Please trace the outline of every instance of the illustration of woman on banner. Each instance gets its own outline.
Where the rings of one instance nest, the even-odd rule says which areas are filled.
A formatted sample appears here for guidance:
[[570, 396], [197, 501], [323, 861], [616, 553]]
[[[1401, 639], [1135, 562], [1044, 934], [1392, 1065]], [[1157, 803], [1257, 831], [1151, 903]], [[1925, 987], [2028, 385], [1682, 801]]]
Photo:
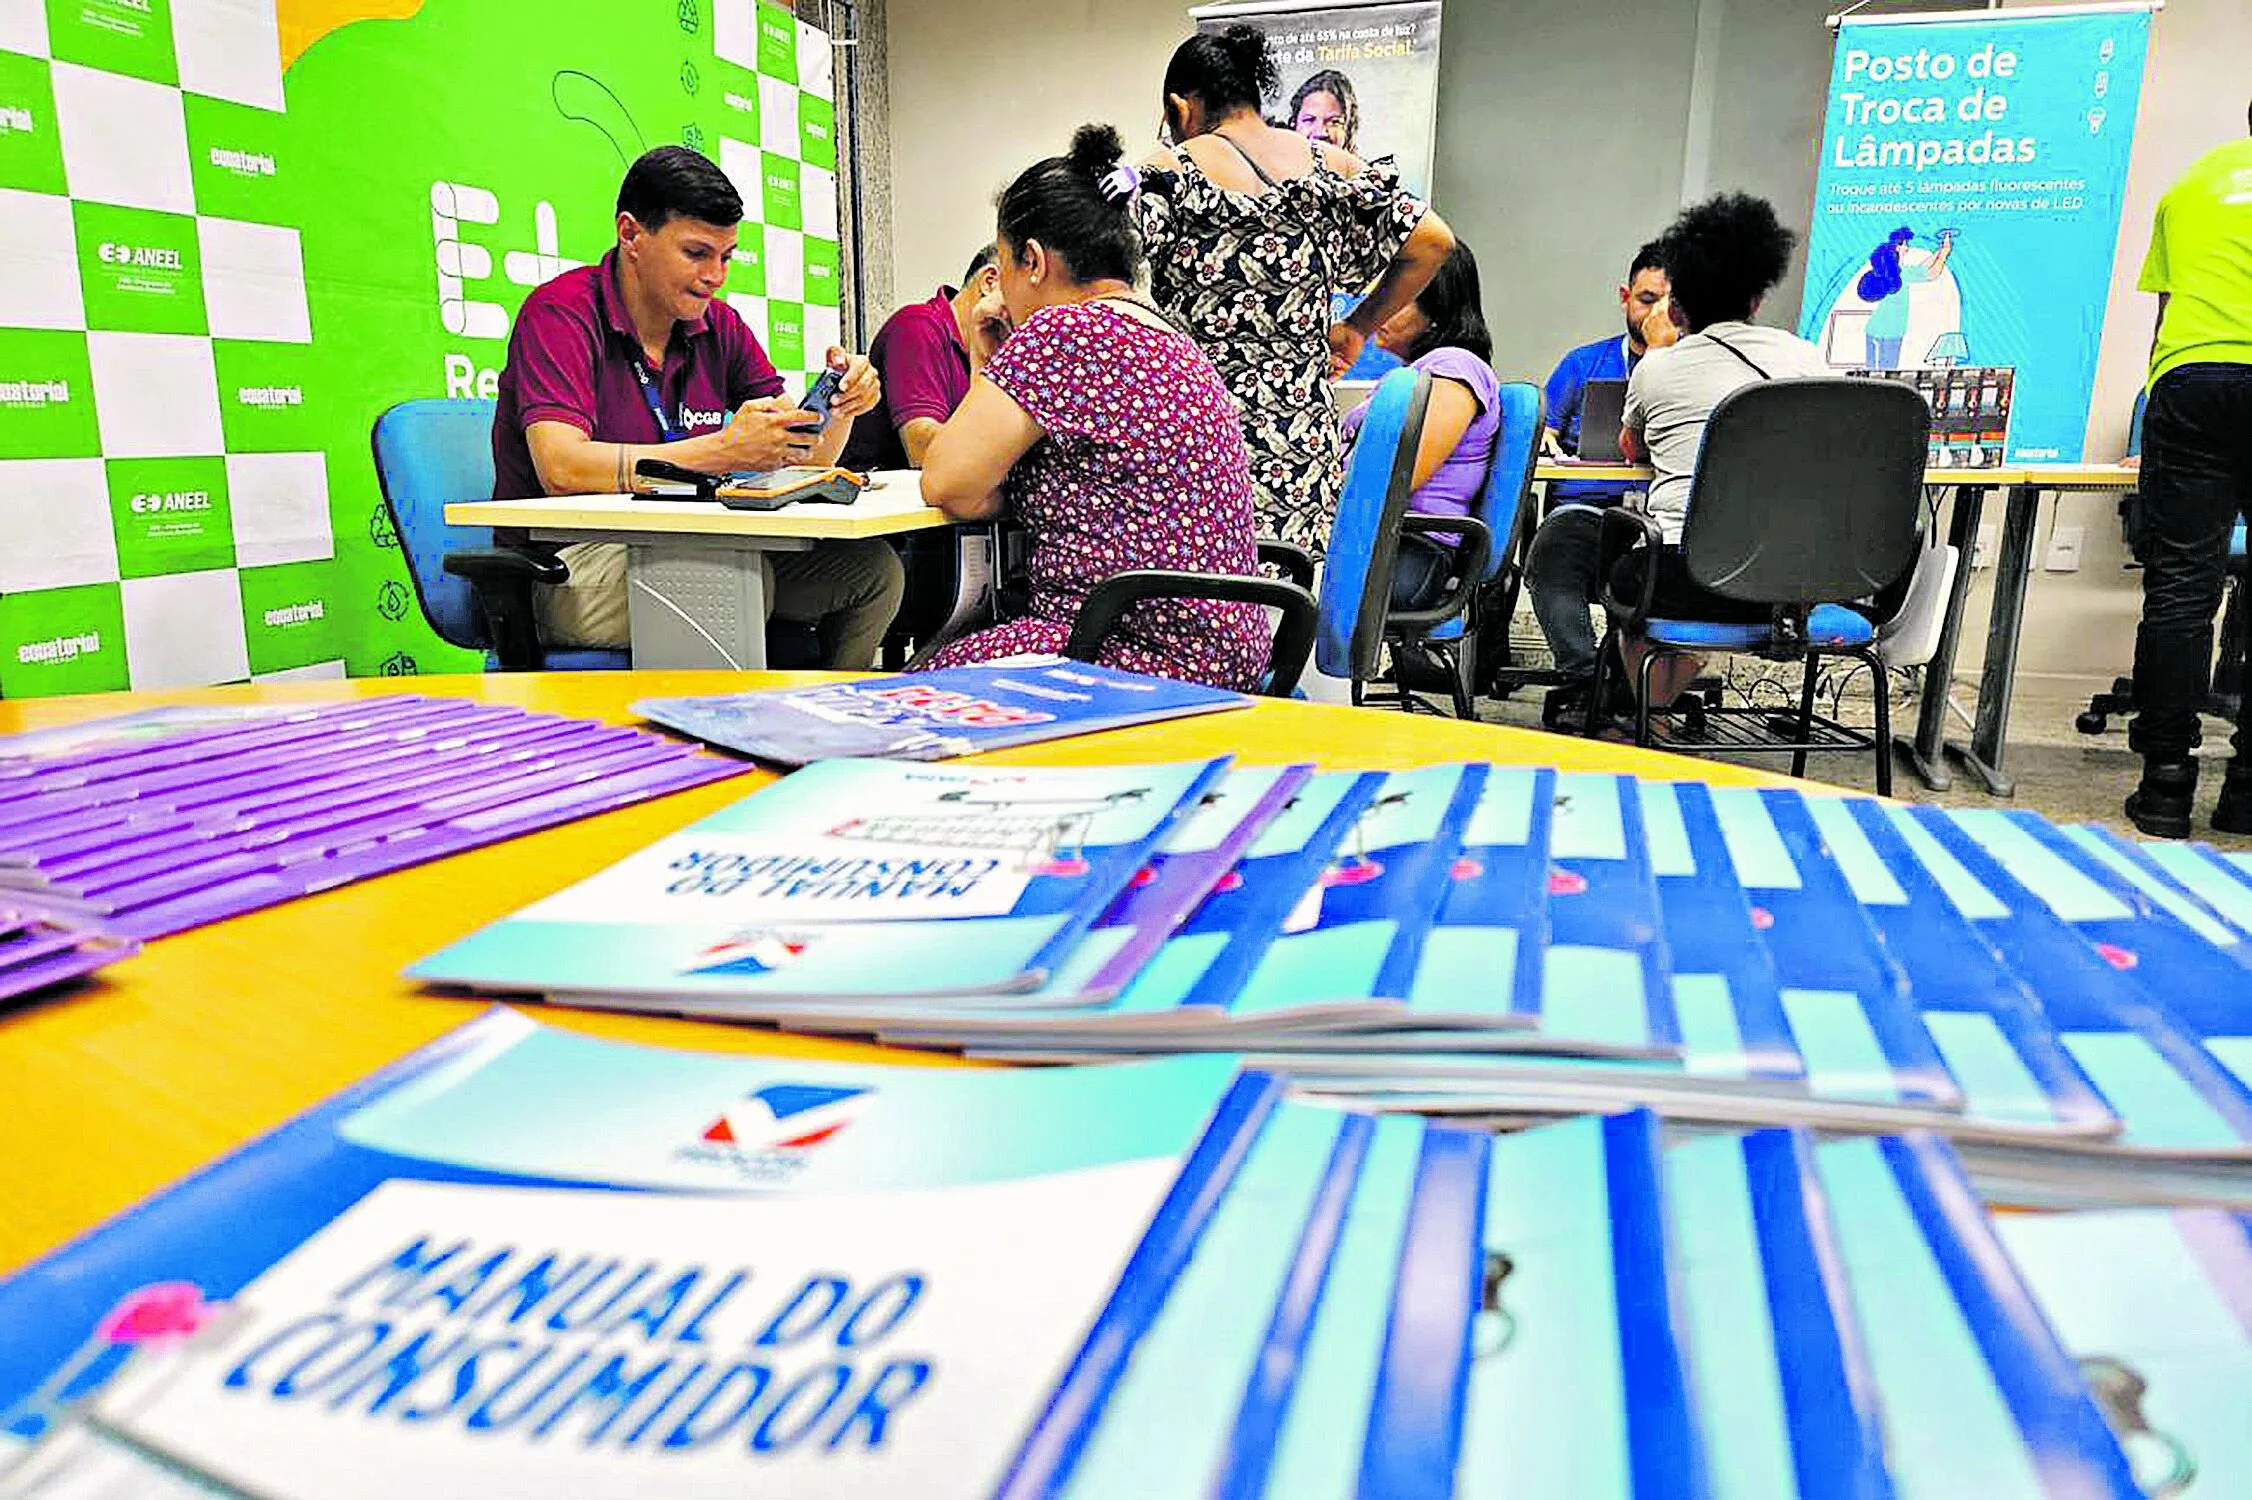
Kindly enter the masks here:
[[1340, 71], [1326, 68], [1308, 77], [1294, 93], [1285, 126], [1308, 138], [1357, 154], [1360, 113], [1357, 94], [1350, 79]]
[[1904, 225], [1892, 231], [1870, 254], [1868, 267], [1856, 282], [1854, 293], [1873, 308], [1864, 330], [1868, 367], [1878, 369], [1900, 369], [1915, 301], [1911, 287], [1940, 281], [1952, 252], [1956, 233], [1951, 229], [1939, 231], [1937, 251], [1927, 251], [1916, 246], [1914, 230]]

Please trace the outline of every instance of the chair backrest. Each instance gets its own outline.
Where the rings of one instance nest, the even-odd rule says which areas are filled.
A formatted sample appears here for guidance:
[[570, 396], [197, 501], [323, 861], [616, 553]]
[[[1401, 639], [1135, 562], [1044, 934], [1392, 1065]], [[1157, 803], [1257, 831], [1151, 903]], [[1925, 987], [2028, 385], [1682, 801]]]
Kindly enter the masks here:
[[445, 573], [442, 562], [447, 552], [492, 546], [491, 528], [449, 525], [442, 514], [447, 503], [490, 498], [494, 483], [492, 436], [496, 402], [461, 398], [428, 398], [404, 401], [385, 410], [373, 426], [372, 445], [379, 486], [407, 561], [423, 614], [435, 632], [451, 644], [480, 650], [488, 645], [468, 580]]
[[1691, 485], [1682, 547], [1687, 571], [1697, 582], [1724, 596], [1750, 602], [1812, 604], [1861, 598], [1898, 581], [1915, 560], [1930, 416], [1925, 399], [1907, 384], [1869, 379], [1811, 378], [1764, 381], [1743, 387], [1722, 400], [1708, 420]]
[[1485, 487], [1472, 513], [1487, 524], [1493, 539], [1484, 575], [1488, 580], [1500, 572], [1519, 521], [1527, 516], [1544, 417], [1544, 400], [1541, 386], [1528, 382], [1502, 382], [1497, 401], [1500, 421]]
[[1370, 398], [1347, 468], [1337, 516], [1328, 541], [1319, 594], [1320, 617], [1316, 645], [1316, 665], [1326, 676], [1356, 680], [1372, 677], [1377, 669], [1402, 517], [1412, 488], [1414, 462], [1430, 396], [1431, 376], [1408, 366], [1385, 375]]

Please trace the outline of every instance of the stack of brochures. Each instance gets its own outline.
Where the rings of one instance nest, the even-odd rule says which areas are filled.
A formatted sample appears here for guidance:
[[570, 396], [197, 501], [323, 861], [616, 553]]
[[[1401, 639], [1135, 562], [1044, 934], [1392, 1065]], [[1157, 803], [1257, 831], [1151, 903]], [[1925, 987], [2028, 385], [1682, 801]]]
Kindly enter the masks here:
[[743, 772], [743, 765], [644, 731], [451, 699], [384, 696], [321, 706], [172, 708], [0, 739], [0, 908], [13, 895], [128, 937], [151, 938]]
[[1245, 694], [1054, 657], [1032, 658], [825, 684], [711, 696], [646, 699], [633, 704], [634, 710], [653, 722], [716, 746], [791, 767], [844, 755], [931, 761], [1252, 705]]
[[2122, 1500], [2252, 1493], [2242, 1396], [2252, 1384], [2252, 1243], [2244, 1221], [2212, 1212], [2135, 1211], [1991, 1221], [1947, 1142], [1930, 1134], [1818, 1140], [1802, 1130], [1672, 1137], [1652, 1112], [1587, 1117], [1501, 1136], [1288, 1099], [1279, 1080], [1216, 1056], [1046, 1071], [885, 1068], [649, 1050], [551, 1031], [497, 1010], [0, 1285], [0, 1495], [4, 1500], [621, 1496], [996, 1500], [1355, 1495], [1410, 1500], [1969, 1496], [1985, 1500]]
[[2252, 869], [2199, 845], [2147, 845], [2010, 811], [1949, 812], [1869, 800], [1465, 764], [1389, 773], [1192, 765], [1008, 770], [831, 760], [424, 960], [417, 977], [491, 993], [781, 1025], [1029, 1062], [1097, 1061], [1203, 1051], [1243, 1054], [1310, 1095], [1505, 1125], [1644, 1105], [1690, 1125], [1946, 1134], [1997, 1200], [2043, 1204], [2187, 1200], [2252, 1205]]
[[0, 890], [0, 1003], [73, 981], [137, 951], [138, 944], [83, 920], [60, 913]]

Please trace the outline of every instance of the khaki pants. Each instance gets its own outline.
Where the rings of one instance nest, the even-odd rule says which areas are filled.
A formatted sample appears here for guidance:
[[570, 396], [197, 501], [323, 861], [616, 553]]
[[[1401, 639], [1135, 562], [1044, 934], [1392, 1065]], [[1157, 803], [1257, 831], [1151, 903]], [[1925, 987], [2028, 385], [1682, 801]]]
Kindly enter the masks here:
[[[863, 670], [873, 666], [882, 641], [900, 607], [905, 576], [896, 550], [880, 539], [823, 541], [802, 552], [758, 552], [768, 616], [813, 624], [820, 636], [824, 669]], [[571, 572], [567, 584], [535, 590], [535, 608], [541, 640], [555, 646], [622, 650], [630, 645], [626, 547], [612, 542], [564, 545], [557, 554]]]

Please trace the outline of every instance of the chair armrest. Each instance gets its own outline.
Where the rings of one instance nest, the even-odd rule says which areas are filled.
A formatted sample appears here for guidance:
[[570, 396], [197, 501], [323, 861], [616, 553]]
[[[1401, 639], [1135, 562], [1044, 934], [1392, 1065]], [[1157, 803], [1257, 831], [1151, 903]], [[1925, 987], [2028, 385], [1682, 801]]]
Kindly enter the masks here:
[[1283, 578], [1310, 592], [1314, 589], [1316, 565], [1310, 553], [1297, 545], [1274, 539], [1261, 539], [1256, 543], [1259, 562], [1276, 570]]
[[568, 567], [556, 557], [505, 547], [464, 549], [446, 554], [441, 562], [445, 572], [467, 580], [475, 607], [483, 622], [486, 641], [501, 671], [538, 671], [544, 666], [544, 652], [538, 637], [532, 590], [534, 584], [557, 585], [569, 579]]
[[468, 580], [473, 586], [518, 583], [556, 585], [568, 580], [568, 567], [557, 558], [504, 547], [462, 549], [445, 554], [442, 561], [443, 571]]
[[[1602, 510], [1597, 577], [1601, 603], [1607, 612], [1620, 617], [1629, 628], [1638, 627], [1647, 620], [1654, 600], [1657, 572], [1654, 562], [1655, 551], [1663, 545], [1662, 532], [1653, 518], [1622, 505]], [[1620, 600], [1611, 592], [1610, 577], [1618, 562], [1638, 545], [1652, 552], [1653, 563], [1645, 568], [1641, 587], [1636, 600]]]
[[[1492, 545], [1491, 529], [1477, 517], [1410, 513], [1401, 517], [1402, 535], [1420, 535], [1454, 556], [1454, 584], [1438, 602], [1423, 610], [1387, 612], [1386, 626], [1387, 634], [1422, 633], [1455, 617], [1466, 605], [1472, 593], [1484, 582], [1485, 563]], [[1451, 543], [1436, 540], [1435, 533], [1458, 533], [1458, 540]]]
[[1151, 599], [1178, 598], [1254, 604], [1279, 611], [1282, 617], [1273, 639], [1265, 695], [1287, 698], [1295, 689], [1313, 647], [1319, 608], [1310, 592], [1293, 583], [1256, 576], [1219, 575], [1167, 570], [1131, 570], [1104, 579], [1091, 590], [1074, 621], [1063, 655], [1082, 662], [1095, 662], [1102, 645], [1128, 609]]

